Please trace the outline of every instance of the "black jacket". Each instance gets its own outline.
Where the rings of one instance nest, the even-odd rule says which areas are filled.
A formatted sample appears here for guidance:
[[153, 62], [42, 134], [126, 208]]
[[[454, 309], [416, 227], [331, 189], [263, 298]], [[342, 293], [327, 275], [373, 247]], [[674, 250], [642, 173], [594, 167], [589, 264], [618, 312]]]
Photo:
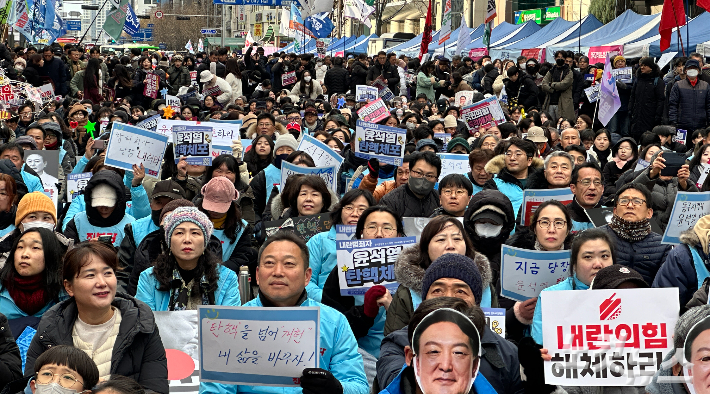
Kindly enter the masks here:
[[530, 75], [520, 72], [517, 80], [514, 82], [507, 78], [503, 80], [508, 98], [517, 98], [517, 104], [524, 107], [525, 110], [538, 109], [540, 108], [539, 103], [539, 89], [535, 83], [534, 79]]
[[324, 78], [324, 84], [326, 87], [329, 95], [336, 94], [343, 94], [347, 92], [350, 86], [350, 75], [348, 71], [341, 66], [334, 66], [327, 71]]
[[[398, 89], [400, 78], [399, 73], [396, 66], [391, 65], [387, 61], [384, 66], [380, 65], [378, 61], [375, 61], [373, 65], [369, 68], [366, 81], [369, 85], [380, 76], [387, 80], [387, 84], [390, 90], [394, 93], [399, 93]], [[331, 93], [330, 88], [327, 92]]]
[[408, 185], [402, 185], [387, 194], [380, 200], [380, 204], [388, 206], [394, 213], [400, 217], [427, 217], [432, 214], [435, 209], [440, 206], [439, 195], [437, 191], [433, 190], [422, 199], [419, 198], [409, 189]]
[[645, 238], [640, 241], [634, 243], [621, 239], [612, 229], [610, 225], [606, 225], [597, 229], [603, 229], [612, 239], [615, 244], [615, 248], [616, 264], [620, 264], [636, 270], [650, 286], [653, 282], [656, 275], [673, 246], [661, 244], [662, 236], [654, 232], [650, 232]]
[[491, 70], [482, 78], [483, 94], [495, 94], [493, 89], [493, 85], [496, 79], [500, 75], [496, 67]]
[[658, 75], [657, 66], [652, 72], [647, 74], [637, 73], [637, 78], [632, 87], [628, 106], [631, 118], [630, 133], [635, 136], [639, 137], [643, 132], [652, 130], [654, 126], [661, 124], [665, 99], [663, 78]]
[[368, 160], [356, 156], [354, 152], [350, 148], [349, 142], [344, 148], [341, 153], [344, 160], [342, 163], [338, 172], [338, 194], [343, 195], [345, 192], [346, 186], [348, 179], [352, 178], [353, 174], [358, 167], [367, 165]]
[[22, 364], [19, 347], [16, 343], [12, 333], [6, 316], [0, 313], [0, 390], [12, 381], [22, 378]]
[[350, 88], [353, 94], [355, 93], [357, 85], [366, 85], [367, 83], [368, 68], [363, 63], [358, 60], [354, 62], [352, 66]]
[[35, 87], [42, 86], [43, 81], [40, 77], [38, 70], [32, 63], [28, 63], [27, 67], [24, 69], [22, 74], [25, 79], [25, 81]]
[[710, 84], [699, 79], [694, 87], [687, 78], [677, 82], [671, 89], [669, 100], [669, 123], [679, 129], [684, 129], [690, 132], [700, 128], [705, 128], [710, 120]]
[[327, 278], [322, 293], [322, 298], [321, 303], [331, 307], [342, 313], [348, 321], [356, 339], [359, 339], [368, 335], [370, 328], [374, 325], [375, 319], [364, 314], [364, 305], [356, 306], [354, 296], [345, 296], [341, 295], [339, 281], [338, 268], [333, 268]]
[[[38, 69], [38, 71], [41, 76], [48, 76], [53, 82], [55, 86], [55, 95], [65, 96], [67, 94], [68, 90], [69, 72], [66, 65], [59, 57], [53, 57], [51, 61], [44, 60], [44, 66]], [[104, 81], [108, 79], [108, 77], [104, 77]]]
[[[166, 353], [152, 312], [147, 305], [128, 295], [117, 293], [112, 305], [120, 310], [122, 319], [113, 349], [110, 373], [124, 376], [133, 379], [148, 391], [167, 394], [169, 392]], [[52, 346], [61, 345], [73, 346], [72, 332], [78, 317], [77, 304], [73, 297], [50, 308], [43, 316], [28, 350], [24, 376], [28, 378], [34, 374], [34, 364], [37, 357]]]

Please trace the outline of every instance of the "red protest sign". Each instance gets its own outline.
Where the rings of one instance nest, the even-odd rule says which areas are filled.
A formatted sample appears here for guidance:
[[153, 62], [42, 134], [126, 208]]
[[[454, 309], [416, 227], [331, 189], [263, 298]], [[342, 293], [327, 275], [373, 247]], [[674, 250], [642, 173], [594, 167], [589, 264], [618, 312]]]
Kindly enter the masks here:
[[292, 84], [296, 82], [296, 73], [295, 71], [292, 71], [282, 74], [282, 86], [287, 86]]
[[3, 101], [8, 102], [14, 100], [15, 97], [11, 85], [7, 84], [8, 85], [4, 85], [0, 86], [0, 100]]
[[589, 64], [605, 63], [607, 52], [610, 58], [611, 59], [618, 55], [623, 55], [623, 45], [614, 45], [612, 46], [598, 46], [590, 47], [588, 54]]
[[369, 103], [364, 106], [358, 110], [358, 114], [363, 121], [368, 122], [375, 123], [380, 121], [385, 118], [389, 115], [389, 110], [383, 100], [380, 98]]
[[533, 58], [539, 61], [544, 60], [545, 54], [545, 49], [533, 48], [531, 49], [526, 49], [522, 50], [521, 55], [525, 57], [529, 60], [529, 59]]
[[156, 74], [148, 72], [146, 75], [146, 82], [144, 88], [143, 95], [151, 98], [156, 99], [158, 94], [159, 76]]

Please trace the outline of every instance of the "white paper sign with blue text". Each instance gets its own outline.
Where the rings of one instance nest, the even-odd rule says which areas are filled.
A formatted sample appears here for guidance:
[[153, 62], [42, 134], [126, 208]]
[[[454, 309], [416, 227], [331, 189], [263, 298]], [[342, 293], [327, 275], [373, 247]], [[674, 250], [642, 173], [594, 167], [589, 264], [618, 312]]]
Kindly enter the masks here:
[[437, 153], [442, 163], [441, 173], [439, 177], [439, 183], [446, 176], [450, 174], [458, 174], [467, 175], [470, 171], [469, 156], [465, 154]]
[[73, 174], [67, 174], [67, 201], [71, 202], [82, 192], [93, 175], [90, 171], [85, 173]]
[[537, 297], [542, 290], [558, 283], [570, 276], [569, 270], [570, 250], [554, 251], [541, 251], [521, 249], [509, 246], [503, 245], [501, 251], [501, 280], [502, 286], [501, 293], [504, 297], [519, 301]]
[[333, 193], [337, 193], [337, 177], [338, 166], [316, 167], [315, 168], [299, 166], [285, 161], [283, 160], [281, 170], [281, 182], [279, 186], [279, 190], [282, 190], [288, 177], [295, 174], [310, 175], [318, 175], [323, 179], [327, 186]]
[[368, 103], [377, 99], [378, 95], [378, 89], [375, 87], [364, 85], [356, 85], [356, 102], [363, 102]]
[[679, 236], [684, 231], [694, 227], [697, 221], [704, 216], [710, 214], [710, 192], [691, 193], [687, 192], [677, 192], [670, 218], [662, 239], [662, 243], [675, 245], [680, 244]]
[[122, 123], [114, 122], [112, 126], [110, 140], [109, 139], [104, 163], [108, 166], [116, 167], [123, 170], [132, 171], [132, 166], [142, 164], [145, 168], [146, 175], [157, 177], [161, 166], [168, 140], [166, 136], [144, 129], [139, 128]]
[[320, 307], [245, 307], [199, 306], [200, 369], [200, 381], [242, 385], [269, 386], [299, 386], [299, 379], [304, 368], [318, 368], [320, 361]]
[[400, 238], [336, 241], [337, 257], [337, 264], [341, 295], [345, 296], [364, 295], [371, 286], [382, 285], [392, 292], [399, 286], [394, 274], [394, 264], [403, 248], [416, 242], [415, 237], [398, 237]]
[[486, 323], [493, 332], [499, 335], [503, 338], [505, 338], [505, 329], [506, 309], [502, 308], [494, 308], [480, 307], [484, 314]]
[[356, 225], [336, 225], [336, 240], [354, 240], [356, 231]]
[[231, 146], [234, 139], [241, 140], [240, 135], [240, 130], [242, 126], [242, 120], [216, 120], [210, 119], [210, 122], [217, 124], [213, 126], [213, 145]]
[[376, 158], [383, 163], [398, 166], [402, 165], [405, 149], [407, 130], [364, 121], [359, 119], [356, 123], [356, 134], [355, 147], [354, 151], [356, 156], [365, 159]]
[[326, 167], [336, 165], [338, 170], [343, 161], [343, 157], [322, 142], [312, 136], [306, 134], [302, 134], [300, 140], [297, 150], [306, 152], [308, 154], [313, 158], [316, 167]]

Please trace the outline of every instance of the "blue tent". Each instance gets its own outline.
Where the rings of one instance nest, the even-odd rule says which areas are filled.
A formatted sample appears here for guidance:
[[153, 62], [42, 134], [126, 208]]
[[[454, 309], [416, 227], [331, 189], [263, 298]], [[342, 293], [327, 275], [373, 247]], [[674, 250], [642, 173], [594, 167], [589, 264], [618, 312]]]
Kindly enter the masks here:
[[349, 53], [353, 53], [357, 54], [362, 53], [367, 53], [368, 49], [369, 41], [372, 39], [376, 39], [379, 37], [374, 33], [368, 36], [363, 36], [362, 39], [360, 38], [354, 43], [351, 46], [347, 47], [345, 51]]
[[[389, 52], [393, 51], [398, 54], [405, 54], [411, 57], [413, 53], [417, 53], [414, 55], [418, 55], [420, 48], [423, 35], [422, 33], [416, 37], [406, 42], [386, 50], [384, 51]], [[432, 39], [431, 43], [435, 43], [438, 42], [439, 31], [434, 31], [436, 32], [432, 32]], [[391, 50], [395, 48], [399, 48], [396, 50]]]
[[331, 52], [338, 48], [342, 48], [342, 45], [346, 39], [349, 39], [349, 37], [345, 36], [342, 37], [337, 39], [332, 42], [327, 48], [327, 52]]
[[[560, 17], [558, 17], [540, 30], [524, 39], [517, 42], [509, 44], [503, 48], [510, 49], [518, 49], [522, 50], [536, 48], [559, 38], [564, 38], [572, 33], [577, 34], [579, 31], [580, 21], [567, 21]], [[597, 29], [603, 25], [597, 18], [590, 14], [582, 20], [582, 34], [585, 34], [595, 29]]]
[[[443, 44], [439, 46], [438, 41], [433, 41], [429, 46], [429, 53], [438, 54], [443, 54], [444, 47], [446, 47], [447, 56], [452, 56], [455, 51], [458, 39], [460, 28], [453, 31], [451, 37]], [[485, 24], [480, 24], [477, 28], [472, 30], [470, 33], [470, 37], [472, 41], [475, 40], [483, 35], [485, 28]]]
[[533, 21], [529, 21], [521, 25], [517, 25], [517, 29], [514, 30], [508, 34], [499, 39], [495, 38], [495, 41], [492, 37], [491, 43], [491, 47], [506, 47], [506, 46], [523, 40], [533, 34], [538, 32], [542, 29], [538, 24]]
[[[341, 52], [343, 51], [353, 44], [358, 40], [358, 36], [352, 36], [350, 37], [346, 37], [341, 40], [337, 41], [335, 44], [328, 47], [327, 52], [332, 53]], [[360, 36], [363, 37], [365, 36]]]
[[[521, 27], [521, 25], [516, 25], [505, 22], [502, 23], [494, 27], [491, 33], [491, 38], [490, 42], [492, 48], [498, 42], [503, 41], [512, 33]], [[466, 47], [466, 50], [477, 48], [483, 48], [487, 47], [483, 43], [483, 36], [482, 36], [472, 41], [473, 42]]]

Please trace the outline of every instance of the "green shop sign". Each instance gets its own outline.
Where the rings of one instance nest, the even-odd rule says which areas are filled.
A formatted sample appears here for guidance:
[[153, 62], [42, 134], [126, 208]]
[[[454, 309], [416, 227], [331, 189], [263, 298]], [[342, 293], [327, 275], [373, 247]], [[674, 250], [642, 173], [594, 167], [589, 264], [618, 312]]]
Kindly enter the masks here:
[[554, 6], [552, 7], [548, 7], [544, 9], [539, 9], [525, 10], [515, 11], [515, 24], [523, 24], [529, 21], [533, 21], [539, 24], [544, 24], [549, 22], [561, 16], [561, 6]]

